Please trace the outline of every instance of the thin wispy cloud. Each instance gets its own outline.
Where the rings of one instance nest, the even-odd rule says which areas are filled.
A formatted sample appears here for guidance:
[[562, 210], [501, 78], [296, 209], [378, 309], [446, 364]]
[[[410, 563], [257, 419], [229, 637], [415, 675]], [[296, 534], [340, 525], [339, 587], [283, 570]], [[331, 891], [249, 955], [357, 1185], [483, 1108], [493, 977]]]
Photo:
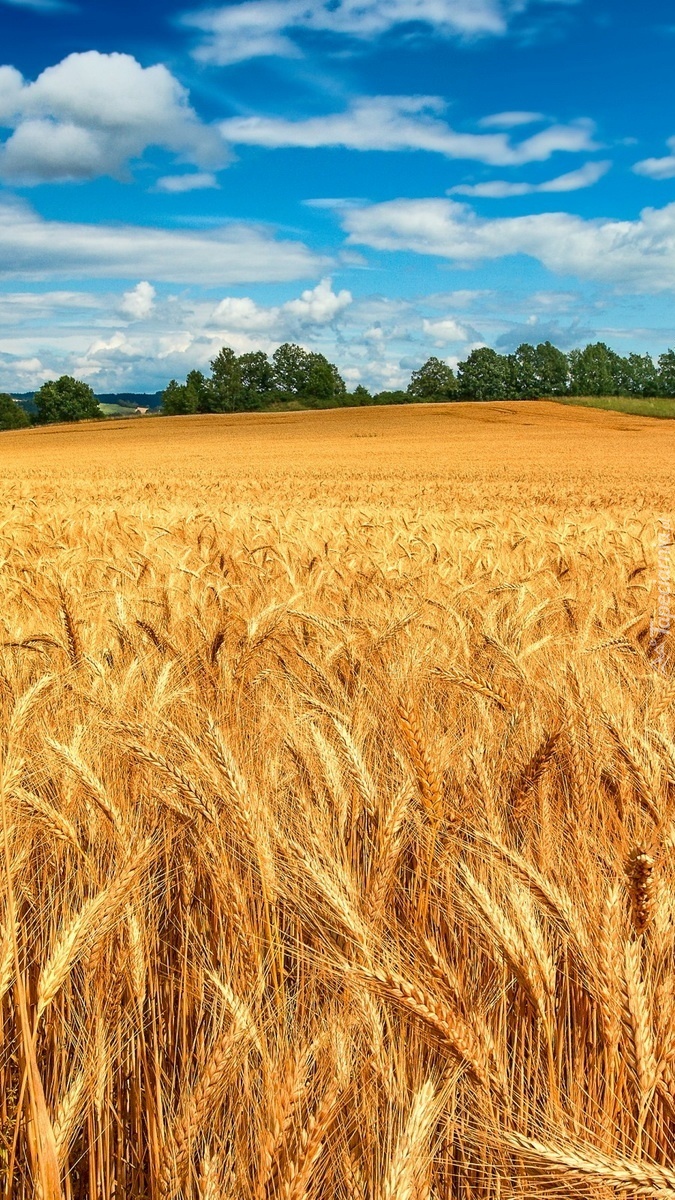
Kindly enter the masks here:
[[39, 12], [50, 13], [62, 13], [75, 12], [77, 9], [77, 5], [68, 2], [68, 0], [0, 0], [0, 4], [8, 5], [12, 7], [25, 8]]
[[667, 144], [672, 153], [666, 156], [648, 158], [634, 165], [633, 169], [635, 173], [656, 180], [667, 180], [675, 177], [675, 136], [668, 139]]
[[161, 176], [157, 181], [156, 186], [159, 191], [175, 194], [218, 188], [219, 184], [215, 174], [208, 172], [195, 172], [176, 175]]
[[473, 160], [496, 166], [513, 166], [545, 161], [557, 152], [580, 153], [595, 149], [593, 123], [585, 118], [566, 124], [552, 125], [520, 141], [514, 141], [506, 132], [484, 133], [468, 133], [455, 130], [439, 116], [447, 106], [443, 98], [431, 96], [375, 96], [356, 98], [346, 111], [296, 120], [262, 116], [233, 117], [219, 123], [219, 129], [225, 141], [234, 145], [251, 145], [274, 149], [289, 147], [312, 149], [323, 147], [340, 147], [361, 151], [429, 151], [451, 158]]
[[448, 190], [448, 195], [461, 195], [470, 197], [499, 199], [523, 196], [534, 194], [551, 194], [572, 192], [592, 186], [605, 176], [612, 166], [611, 160], [590, 162], [575, 170], [539, 183], [517, 182], [502, 180], [495, 180], [474, 184], [457, 185]]
[[517, 111], [511, 111], [493, 114], [482, 118], [478, 123], [481, 128], [492, 128], [509, 130], [545, 121], [545, 117], [542, 113]]
[[204, 62], [225, 65], [256, 57], [272, 56], [293, 57], [300, 53], [298, 35], [302, 33], [323, 33], [360, 40], [379, 38], [397, 27], [409, 25], [421, 26], [443, 38], [501, 37], [507, 33], [511, 20], [528, 7], [529, 0], [308, 0], [244, 0], [240, 3], [185, 14], [182, 22], [202, 35], [194, 51], [195, 57]]
[[0, 278], [47, 279], [65, 277], [132, 278], [140, 273], [149, 280], [216, 285], [225, 283], [268, 282], [310, 278], [320, 272], [326, 261], [299, 242], [274, 237], [257, 226], [243, 223], [223, 225], [207, 233], [154, 228], [150, 226], [68, 222], [44, 219], [26, 204], [0, 202]]

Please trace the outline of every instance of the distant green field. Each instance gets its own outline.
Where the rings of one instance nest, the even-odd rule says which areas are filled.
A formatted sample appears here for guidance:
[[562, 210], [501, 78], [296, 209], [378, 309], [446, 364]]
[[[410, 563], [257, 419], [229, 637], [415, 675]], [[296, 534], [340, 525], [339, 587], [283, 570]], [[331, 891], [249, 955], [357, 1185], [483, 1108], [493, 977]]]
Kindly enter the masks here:
[[99, 408], [106, 417], [113, 416], [135, 416], [134, 409], [129, 407], [113, 403], [103, 403], [99, 402]]
[[[647, 416], [665, 419], [675, 418], [675, 399], [652, 398], [642, 399], [631, 397], [569, 397], [553, 397], [556, 403], [596, 408], [607, 411], [617, 411], [629, 414]], [[271, 412], [303, 411], [311, 407], [341, 407], [333, 404], [310, 406], [297, 401], [273, 402], [263, 406], [262, 411]], [[99, 408], [106, 417], [135, 416], [134, 409], [114, 403], [99, 402]]]
[[675, 399], [657, 398], [645, 398], [608, 396], [610, 397], [555, 397], [556, 402], [568, 405], [577, 405], [632, 414], [666, 419], [675, 417]]

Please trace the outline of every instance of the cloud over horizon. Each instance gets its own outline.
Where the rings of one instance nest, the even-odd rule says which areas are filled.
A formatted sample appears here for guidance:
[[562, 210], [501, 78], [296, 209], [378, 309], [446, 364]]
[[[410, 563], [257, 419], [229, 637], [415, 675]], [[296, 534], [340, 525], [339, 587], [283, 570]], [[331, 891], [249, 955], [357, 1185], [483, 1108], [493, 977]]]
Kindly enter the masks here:
[[564, 211], [503, 218], [481, 218], [466, 204], [442, 199], [396, 200], [343, 210], [340, 218], [352, 244], [390, 251], [409, 251], [416, 254], [437, 256], [467, 264], [520, 255], [530, 256], [554, 273], [611, 284], [619, 290], [658, 293], [675, 289], [675, 202], [660, 209], [646, 208], [634, 222], [599, 218], [585, 219]]
[[224, 223], [206, 232], [163, 229], [149, 226], [78, 223], [43, 219], [24, 202], [0, 202], [0, 278], [42, 279], [64, 277], [130, 278], [142, 273], [151, 280], [210, 285], [229, 283], [293, 280], [315, 277], [326, 262], [300, 242], [278, 239], [255, 225], [240, 223]]

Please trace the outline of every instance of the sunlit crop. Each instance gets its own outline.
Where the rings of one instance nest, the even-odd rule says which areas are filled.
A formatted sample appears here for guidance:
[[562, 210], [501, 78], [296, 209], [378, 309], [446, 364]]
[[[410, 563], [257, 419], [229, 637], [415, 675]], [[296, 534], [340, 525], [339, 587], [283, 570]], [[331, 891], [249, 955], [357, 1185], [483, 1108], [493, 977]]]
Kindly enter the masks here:
[[163, 420], [2, 435], [0, 501], [1, 934], [0, 1181], [7, 1196], [115, 1200], [535, 1200], [548, 1195], [674, 1194], [675, 1066], [675, 691], [667, 634], [653, 635], [657, 530], [666, 527], [672, 433], [662, 424], [540, 405], [485, 405], [243, 418]]

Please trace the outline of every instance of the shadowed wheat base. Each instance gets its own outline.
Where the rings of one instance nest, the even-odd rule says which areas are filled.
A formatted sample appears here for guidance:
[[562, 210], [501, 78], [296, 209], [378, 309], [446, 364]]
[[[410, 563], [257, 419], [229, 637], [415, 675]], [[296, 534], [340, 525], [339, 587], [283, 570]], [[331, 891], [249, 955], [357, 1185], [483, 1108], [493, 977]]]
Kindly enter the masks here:
[[[7, 439], [0, 497], [0, 701], [3, 826], [0, 952], [0, 1184], [5, 1196], [114, 1200], [537, 1200], [545, 1196], [675, 1195], [675, 683], [666, 641], [665, 676], [650, 661], [657, 527], [668, 496], [651, 423], [630, 468], [631, 437], [598, 414], [574, 427], [547, 480], [522, 458], [528, 432], [511, 425], [492, 444], [468, 430], [442, 468], [435, 427], [403, 455], [386, 444], [388, 414], [368, 416], [385, 446], [351, 442], [334, 462], [317, 436], [286, 444], [273, 423], [206, 425], [182, 464], [175, 425], [152, 421], [148, 432], [72, 430], [71, 458], [58, 431], [59, 471], [50, 478], [35, 434]], [[545, 406], [527, 406], [538, 428], [535, 458], [548, 438]]]

